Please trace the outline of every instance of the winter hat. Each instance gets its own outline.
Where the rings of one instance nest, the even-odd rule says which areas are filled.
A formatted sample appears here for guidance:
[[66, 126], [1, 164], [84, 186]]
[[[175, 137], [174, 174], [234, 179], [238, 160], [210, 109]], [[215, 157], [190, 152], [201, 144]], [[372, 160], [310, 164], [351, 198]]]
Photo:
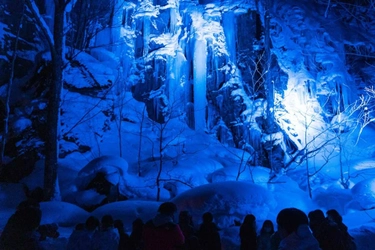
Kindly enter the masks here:
[[277, 217], [277, 222], [278, 226], [286, 231], [288, 235], [296, 231], [300, 225], [308, 225], [308, 218], [304, 212], [296, 208], [287, 208], [280, 211]]
[[170, 202], [165, 202], [161, 204], [158, 209], [158, 213], [169, 216], [173, 216], [173, 214], [177, 211], [177, 207], [174, 203]]

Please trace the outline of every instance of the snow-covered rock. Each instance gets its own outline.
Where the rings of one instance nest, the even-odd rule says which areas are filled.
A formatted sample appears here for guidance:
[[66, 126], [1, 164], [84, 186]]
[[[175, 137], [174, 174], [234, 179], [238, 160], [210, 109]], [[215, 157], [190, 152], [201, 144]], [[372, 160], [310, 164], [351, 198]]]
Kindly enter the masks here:
[[48, 202], [41, 202], [40, 207], [42, 211], [42, 217], [41, 224], [45, 224], [56, 223], [60, 226], [67, 227], [73, 227], [79, 223], [84, 223], [90, 215], [88, 212], [79, 207], [75, 205], [70, 203], [54, 201]]
[[186, 210], [190, 211], [196, 221], [200, 223], [202, 214], [208, 211], [216, 215], [214, 220], [218, 223], [219, 227], [226, 227], [233, 224], [235, 220], [242, 221], [245, 215], [251, 213], [255, 214], [258, 219], [267, 219], [270, 213], [276, 206], [276, 202], [272, 194], [270, 193], [264, 188], [258, 185], [239, 181], [229, 181], [227, 182], [221, 182], [210, 184], [200, 186], [185, 192], [172, 199], [176, 204], [180, 210]]
[[134, 200], [126, 200], [128, 201], [123, 201], [111, 203], [100, 207], [93, 211], [91, 214], [99, 219], [105, 215], [111, 215], [115, 219], [120, 219], [124, 222], [124, 227], [127, 232], [131, 231], [132, 223], [135, 219], [140, 218], [145, 222], [149, 220], [155, 216], [158, 208], [161, 203], [159, 202], [146, 201]]
[[357, 183], [352, 189], [352, 194], [353, 200], [357, 201], [361, 206], [362, 208], [366, 209], [370, 209], [375, 207], [375, 178], [370, 178]]
[[80, 170], [77, 177], [76, 182], [77, 187], [81, 190], [85, 189], [92, 179], [99, 173], [105, 174], [106, 180], [114, 185], [118, 184], [125, 181], [125, 175], [127, 175], [128, 165], [127, 161], [121, 157], [115, 156], [103, 156], [95, 159], [91, 161], [84, 167]]
[[13, 122], [12, 127], [13, 131], [18, 134], [25, 130], [26, 129], [31, 127], [32, 125], [32, 121], [29, 119], [25, 117], [21, 117], [17, 119], [17, 120]]

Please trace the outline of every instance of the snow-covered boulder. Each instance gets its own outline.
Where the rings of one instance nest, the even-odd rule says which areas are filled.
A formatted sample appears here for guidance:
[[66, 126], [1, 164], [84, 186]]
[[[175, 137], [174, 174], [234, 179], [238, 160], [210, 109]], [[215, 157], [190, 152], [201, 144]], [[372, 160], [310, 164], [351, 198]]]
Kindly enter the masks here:
[[91, 180], [99, 173], [104, 173], [106, 180], [114, 185], [116, 185], [123, 181], [125, 181], [124, 178], [127, 173], [128, 168], [128, 164], [126, 160], [120, 157], [114, 156], [101, 156], [103, 157], [96, 158], [88, 163], [85, 167], [80, 170], [76, 179], [76, 184], [78, 189], [83, 190], [87, 187]]
[[145, 222], [153, 218], [156, 214], [157, 210], [161, 203], [159, 202], [148, 201], [130, 200], [125, 201], [115, 202], [99, 207], [91, 213], [91, 214], [99, 219], [103, 216], [109, 214], [115, 219], [120, 219], [123, 221], [125, 230], [129, 232], [131, 231], [132, 223], [135, 219], [140, 218]]
[[375, 178], [370, 178], [372, 179], [367, 179], [357, 183], [351, 190], [353, 199], [354, 200], [358, 202], [362, 208], [366, 209], [370, 209], [375, 207]]
[[13, 122], [12, 126], [12, 130], [17, 134], [18, 134], [31, 127], [32, 125], [32, 121], [29, 119], [25, 117], [19, 117], [18, 119]]
[[227, 182], [221, 182], [203, 185], [184, 192], [171, 200], [176, 203], [176, 204], [180, 210], [187, 210], [191, 212], [196, 224], [200, 224], [202, 214], [209, 211], [214, 214], [216, 223], [217, 222], [220, 227], [226, 227], [233, 224], [235, 220], [242, 221], [245, 215], [251, 213], [255, 214], [260, 220], [268, 219], [269, 213], [277, 206], [274, 197], [264, 188], [258, 185], [239, 181], [229, 181]]
[[[128, 164], [126, 160], [120, 157], [116, 156], [102, 156], [91, 161], [83, 168], [78, 172], [78, 175], [75, 181], [78, 191], [82, 191], [93, 188], [90, 186], [96, 185], [100, 185], [95, 188], [100, 188], [103, 190], [96, 189], [96, 191], [101, 194], [107, 195], [109, 200], [118, 200], [120, 196], [130, 197], [134, 197], [133, 193], [129, 191], [127, 183], [127, 178], [130, 178], [130, 176], [127, 171], [128, 171]], [[101, 182], [100, 184], [95, 182]]]
[[56, 223], [60, 226], [67, 227], [72, 227], [79, 223], [84, 223], [90, 215], [89, 213], [76, 205], [65, 202], [53, 201], [48, 202], [41, 202], [40, 207], [42, 211], [42, 217], [41, 224], [45, 224]]

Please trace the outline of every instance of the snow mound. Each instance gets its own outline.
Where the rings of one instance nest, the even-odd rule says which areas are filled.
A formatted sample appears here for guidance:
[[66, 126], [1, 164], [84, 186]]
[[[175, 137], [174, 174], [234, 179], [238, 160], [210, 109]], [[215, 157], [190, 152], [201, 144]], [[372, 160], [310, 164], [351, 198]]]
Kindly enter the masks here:
[[366, 250], [370, 250], [374, 249], [374, 245], [373, 243], [375, 240], [375, 224], [373, 223], [349, 231], [350, 234], [354, 239], [356, 243], [357, 249]]
[[267, 219], [270, 212], [276, 207], [276, 203], [274, 197], [264, 188], [258, 185], [239, 181], [229, 181], [227, 182], [221, 182], [203, 185], [182, 193], [173, 199], [180, 210], [187, 210], [191, 212], [194, 220], [200, 221], [202, 214], [208, 211], [215, 215], [215, 221], [218, 223], [219, 227], [225, 227], [234, 223], [234, 220], [242, 221], [246, 214], [253, 213], [258, 219]]
[[41, 224], [45, 224], [56, 223], [60, 226], [65, 227], [72, 227], [79, 223], [84, 223], [90, 215], [89, 213], [76, 205], [64, 202], [54, 201], [48, 202], [41, 202], [40, 207], [42, 211], [42, 217]]
[[370, 178], [372, 179], [368, 179], [358, 182], [352, 189], [352, 194], [353, 200], [357, 201], [363, 209], [370, 209], [375, 207], [375, 178]]
[[[267, 182], [269, 178], [269, 174], [270, 170], [266, 168], [262, 167], [252, 167], [250, 168], [242, 166], [240, 172], [238, 180], [243, 181], [253, 181], [256, 183], [265, 183]], [[220, 169], [217, 170], [208, 176], [208, 180], [213, 183], [218, 182], [228, 181], [232, 181], [236, 180], [236, 178], [239, 172], [239, 167], [235, 166], [229, 166], [231, 167], [227, 167]]]
[[76, 181], [77, 188], [81, 190], [85, 189], [93, 178], [99, 173], [105, 174], [106, 180], [114, 185], [118, 185], [120, 181], [121, 182], [125, 181], [124, 177], [127, 173], [128, 168], [128, 164], [126, 160], [120, 157], [114, 156], [101, 156], [103, 157], [96, 158], [88, 163], [84, 168], [79, 171]]
[[116, 202], [105, 205], [98, 208], [91, 213], [91, 214], [99, 219], [105, 215], [111, 215], [115, 219], [121, 219], [124, 224], [125, 231], [130, 232], [132, 227], [132, 223], [135, 219], [140, 218], [145, 222], [151, 219], [156, 215], [158, 207], [162, 203], [158, 202], [145, 201], [133, 200], [128, 200], [126, 201]]

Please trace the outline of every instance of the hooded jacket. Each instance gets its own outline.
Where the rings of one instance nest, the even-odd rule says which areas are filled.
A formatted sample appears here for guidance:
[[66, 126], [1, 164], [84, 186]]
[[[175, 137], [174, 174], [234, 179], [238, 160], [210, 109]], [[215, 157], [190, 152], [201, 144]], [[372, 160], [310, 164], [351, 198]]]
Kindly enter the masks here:
[[173, 250], [179, 247], [184, 244], [185, 239], [183, 234], [179, 226], [173, 222], [173, 219], [169, 216], [161, 214], [158, 214], [154, 219], [147, 222], [144, 227], [143, 231], [144, 249], [147, 250]]
[[312, 234], [308, 226], [309, 225], [300, 225], [297, 230], [289, 235], [281, 241], [278, 250], [320, 250], [319, 245], [319, 243]]

